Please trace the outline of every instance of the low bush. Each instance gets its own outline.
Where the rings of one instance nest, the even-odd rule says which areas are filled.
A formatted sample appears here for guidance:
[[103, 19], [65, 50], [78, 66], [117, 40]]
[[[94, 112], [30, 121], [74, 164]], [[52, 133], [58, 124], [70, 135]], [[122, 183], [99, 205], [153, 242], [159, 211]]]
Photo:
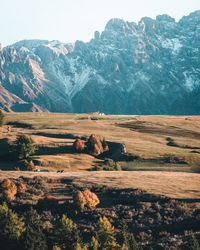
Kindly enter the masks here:
[[103, 168], [104, 171], [122, 171], [122, 169], [119, 163], [115, 163], [114, 165], [104, 165]]
[[95, 207], [100, 202], [96, 194], [90, 191], [90, 190], [86, 190], [82, 192], [80, 191], [74, 194], [73, 198], [74, 204], [81, 208], [84, 208], [84, 206], [91, 207]]
[[25, 160], [24, 163], [24, 165], [21, 170], [28, 171], [34, 171], [35, 170], [35, 166], [32, 160]]
[[73, 144], [73, 147], [75, 151], [80, 152], [84, 151], [85, 147], [85, 146], [84, 142], [80, 139], [76, 139]]
[[116, 163], [115, 168], [116, 171], [122, 171], [122, 169], [119, 163]]
[[43, 207], [47, 207], [51, 206], [50, 207], [58, 205], [58, 201], [56, 197], [52, 196], [47, 196], [43, 199], [39, 199], [37, 205]]
[[106, 171], [114, 171], [115, 170], [113, 166], [105, 165], [104, 167], [103, 165], [103, 170]]
[[1, 193], [0, 196], [0, 205], [2, 205], [4, 203], [8, 204], [9, 206], [11, 202], [11, 200], [8, 195], [7, 193]]
[[18, 182], [17, 188], [17, 192], [20, 193], [24, 192], [26, 189], [26, 185], [20, 182], [19, 184]]
[[15, 196], [17, 192], [17, 187], [14, 182], [9, 179], [4, 179], [2, 183], [1, 184], [1, 189], [2, 193], [6, 193], [11, 200], [15, 199]]

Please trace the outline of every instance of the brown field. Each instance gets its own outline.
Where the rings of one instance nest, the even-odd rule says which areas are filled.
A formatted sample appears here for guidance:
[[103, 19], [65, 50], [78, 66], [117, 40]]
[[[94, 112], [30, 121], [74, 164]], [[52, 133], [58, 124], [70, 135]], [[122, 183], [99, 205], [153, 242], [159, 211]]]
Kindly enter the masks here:
[[[145, 190], [150, 193], [168, 196], [172, 198], [187, 199], [200, 199], [200, 175], [198, 174], [200, 167], [200, 116], [101, 116], [94, 114], [65, 114], [31, 113], [10, 113], [5, 116], [7, 124], [1, 128], [0, 139], [0, 158], [10, 149], [18, 134], [24, 134], [31, 135], [37, 146], [37, 150], [33, 158], [37, 163], [37, 168], [43, 169], [47, 169], [52, 172], [46, 173], [37, 173], [23, 172], [24, 176], [43, 175], [55, 178], [63, 177], [72, 178], [74, 182], [80, 182], [86, 185], [90, 183], [118, 188], [137, 188]], [[80, 137], [87, 138], [92, 132], [106, 138], [107, 141], [124, 143], [129, 153], [139, 157], [139, 159], [131, 162], [120, 162], [121, 166], [127, 170], [138, 170], [133, 172], [128, 171], [120, 172], [88, 172], [85, 170], [90, 170], [96, 165], [104, 161], [89, 154], [82, 154], [74, 153], [72, 149], [72, 144], [76, 137]], [[0, 161], [0, 168], [3, 170], [13, 170], [16, 164], [12, 159]], [[22, 172], [13, 172], [1, 171], [0, 175], [2, 179], [6, 176], [15, 177], [22, 175]], [[65, 169], [65, 174], [58, 174], [54, 171]], [[88, 119], [88, 116], [97, 118], [97, 120]], [[172, 145], [167, 145], [169, 141], [173, 142]]]
[[[17, 194], [13, 204], [20, 207], [24, 205], [41, 209], [40, 205], [46, 196], [54, 196], [58, 202], [58, 212], [70, 214], [71, 217], [84, 232], [92, 233], [91, 221], [95, 222], [97, 217], [107, 216], [112, 223], [117, 224], [122, 217], [129, 223], [130, 229], [134, 231], [137, 241], [143, 244], [148, 244], [151, 238], [153, 249], [157, 249], [156, 244], [161, 240], [168, 249], [181, 249], [182, 245], [187, 244], [188, 238], [184, 236], [191, 230], [197, 233], [199, 229], [200, 193], [200, 116], [101, 116], [97, 114], [62, 114], [40, 113], [10, 113], [5, 115], [7, 124], [0, 128], [0, 182], [5, 178], [11, 178], [16, 184], [20, 182], [26, 186], [26, 193]], [[96, 165], [100, 170], [105, 159], [85, 153], [75, 153], [72, 147], [75, 138], [80, 138], [84, 141], [93, 133], [105, 138], [109, 145], [120, 145], [116, 143], [124, 143], [131, 160], [125, 157], [119, 163], [124, 171], [93, 171]], [[32, 157], [37, 169], [50, 171], [46, 172], [14, 171], [19, 163], [12, 157], [15, 148], [14, 143], [17, 135], [25, 134], [32, 137], [37, 148], [35, 153]], [[100, 202], [96, 208], [79, 211], [79, 217], [73, 201], [73, 194], [78, 190], [83, 190], [87, 188], [98, 195]], [[108, 156], [112, 159], [113, 148]], [[42, 209], [48, 208], [50, 213], [52, 208], [47, 206]], [[64, 173], [57, 173], [58, 170], [64, 170]]]
[[[75, 184], [83, 187], [100, 186], [104, 186], [108, 188], [125, 189], [129, 188], [132, 189], [138, 189], [143, 190], [150, 194], [154, 194], [182, 200], [190, 202], [196, 202], [200, 204], [200, 175], [192, 173], [171, 172], [139, 171], [135, 172], [131, 171], [109, 172], [111, 171], [84, 172], [70, 172], [59, 174], [54, 172], [44, 173], [25, 172], [13, 171], [0, 171], [0, 180], [7, 178], [12, 178], [16, 179], [23, 175], [25, 177], [31, 178], [35, 176], [40, 176], [47, 177], [51, 179], [63, 178]], [[66, 189], [66, 185], [61, 183], [57, 184], [51, 182], [55, 184], [49, 184], [50, 188], [54, 188], [59, 186], [60, 192], [56, 194], [57, 198], [63, 195], [62, 190]]]
[[[67, 171], [80, 171], [90, 169], [101, 160], [87, 154], [75, 154], [71, 149], [73, 141], [78, 137], [88, 137], [92, 132], [106, 138], [107, 141], [125, 143], [128, 152], [139, 157], [142, 160], [129, 163], [125, 162], [121, 164], [129, 170], [140, 169], [148, 170], [161, 169], [185, 171], [195, 171], [199, 169], [200, 161], [200, 116], [192, 116], [188, 117], [184, 116], [103, 116], [87, 114], [59, 114], [37, 113], [11, 113], [6, 116], [11, 131], [7, 131], [7, 126], [1, 127], [0, 140], [0, 147], [2, 154], [7, 150], [7, 141], [12, 144], [18, 134], [27, 134], [32, 136], [38, 148], [34, 158], [42, 168], [47, 168], [52, 171], [60, 169], [64, 169]], [[5, 169], [14, 168], [13, 163], [4, 161], [0, 163], [0, 168]], [[97, 118], [99, 120], [89, 120], [88, 116]], [[169, 138], [173, 142], [169, 146]], [[169, 160], [163, 162], [166, 157]], [[179, 164], [182, 161], [187, 164]]]

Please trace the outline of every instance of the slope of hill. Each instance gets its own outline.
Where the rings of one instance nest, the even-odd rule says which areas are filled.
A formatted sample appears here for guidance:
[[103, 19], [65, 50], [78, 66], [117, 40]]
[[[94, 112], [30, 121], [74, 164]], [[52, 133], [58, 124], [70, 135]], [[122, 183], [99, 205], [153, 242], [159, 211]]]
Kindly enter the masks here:
[[178, 22], [167, 15], [157, 16], [155, 20], [145, 17], [137, 24], [124, 21], [120, 19], [110, 19], [101, 35], [97, 30], [89, 43], [78, 41], [74, 44], [64, 44], [58, 41], [24, 40], [7, 47], [0, 49], [0, 107], [7, 111], [40, 111], [47, 110], [53, 112], [87, 112], [98, 111], [111, 114], [200, 114], [199, 88], [200, 82], [200, 58], [199, 54], [200, 44], [200, 10], [184, 17]]

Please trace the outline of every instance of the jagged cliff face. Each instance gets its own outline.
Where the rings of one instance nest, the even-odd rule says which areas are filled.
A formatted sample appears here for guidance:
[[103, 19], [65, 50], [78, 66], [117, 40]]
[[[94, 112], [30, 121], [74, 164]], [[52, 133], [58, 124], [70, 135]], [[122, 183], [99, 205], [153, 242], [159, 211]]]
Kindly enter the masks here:
[[78, 41], [74, 44], [64, 44], [57, 41], [48, 41], [32, 40], [22, 41], [0, 50], [0, 107], [8, 111], [39, 111], [64, 112], [87, 112], [98, 111], [110, 114], [200, 114], [200, 11], [196, 11], [188, 16], [184, 17], [178, 22], [166, 15], [157, 16], [156, 20], [145, 17], [137, 24], [128, 22], [118, 19], [113, 19], [108, 22], [102, 34], [95, 32], [95, 37], [88, 44]]

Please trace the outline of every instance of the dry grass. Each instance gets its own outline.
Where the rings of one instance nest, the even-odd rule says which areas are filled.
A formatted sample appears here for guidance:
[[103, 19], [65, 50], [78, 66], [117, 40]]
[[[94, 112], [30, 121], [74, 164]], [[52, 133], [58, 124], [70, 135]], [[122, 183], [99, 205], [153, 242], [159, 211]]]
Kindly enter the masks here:
[[[74, 183], [85, 187], [93, 185], [104, 186], [111, 188], [137, 188], [146, 191], [151, 194], [163, 195], [172, 198], [186, 200], [188, 199], [192, 201], [200, 202], [200, 175], [192, 173], [168, 172], [143, 171], [131, 172], [127, 171], [119, 172], [110, 172], [100, 171], [98, 172], [67, 172], [60, 174], [53, 172], [45, 173], [23, 172], [23, 176], [28, 177], [40, 176], [44, 176], [50, 178], [65, 178], [70, 180]], [[19, 176], [22, 176], [22, 172], [14, 171], [6, 172], [8, 171], [0, 171], [0, 179], [7, 178], [19, 178]]]
[[[185, 160], [188, 164], [188, 166], [193, 165], [199, 166], [200, 158], [200, 116], [194, 116], [189, 117], [181, 116], [105, 116], [93, 115], [100, 120], [91, 120], [86, 118], [92, 115], [84, 114], [63, 114], [41, 113], [10, 113], [6, 115], [7, 122], [10, 124], [11, 131], [7, 132], [7, 126], [1, 129], [0, 139], [8, 138], [9, 142], [13, 142], [18, 134], [28, 134], [32, 136], [39, 149], [34, 158], [40, 162], [40, 167], [49, 168], [50, 170], [65, 169], [68, 171], [74, 171], [87, 170], [96, 164], [97, 159], [91, 156], [83, 154], [74, 154], [70, 152], [70, 148], [76, 136], [89, 136], [92, 132], [100, 135], [110, 141], [125, 143], [129, 152], [144, 159], [155, 159], [154, 165], [158, 166], [156, 160], [168, 156], [175, 156]], [[178, 147], [170, 146], [167, 145], [167, 137], [171, 137]], [[168, 169], [169, 165], [164, 166]], [[2, 163], [0, 167], [3, 168]]]
[[[190, 117], [178, 116], [107, 116], [102, 117], [95, 115], [100, 120], [93, 120], [87, 119], [88, 114], [58, 114], [36, 113], [9, 113], [6, 117], [8, 123], [14, 124], [9, 126], [11, 128], [9, 132], [6, 125], [1, 129], [0, 138], [0, 152], [7, 151], [5, 140], [8, 140], [11, 145], [19, 134], [27, 134], [32, 136], [38, 148], [34, 158], [38, 163], [40, 169], [48, 169], [54, 172], [44, 173], [23, 172], [23, 175], [30, 177], [39, 175], [51, 178], [68, 178], [77, 183], [81, 183], [86, 186], [92, 184], [120, 188], [137, 188], [145, 190], [149, 193], [168, 196], [172, 198], [187, 199], [200, 199], [200, 175], [192, 173], [173, 172], [169, 172], [171, 170], [176, 170], [189, 172], [199, 168], [200, 158], [200, 116], [194, 116]], [[128, 163], [121, 163], [128, 169], [145, 170], [147, 171], [121, 172], [91, 172], [84, 171], [92, 168], [99, 160], [91, 155], [83, 154], [76, 154], [71, 151], [72, 144], [76, 137], [88, 137], [91, 133], [95, 133], [104, 137], [109, 141], [125, 143], [129, 152], [142, 158], [144, 161], [136, 161]], [[188, 163], [187, 165], [177, 164], [162, 164], [156, 161], [167, 155], [185, 159]], [[12, 172], [0, 171], [0, 178], [11, 177], [17, 178], [22, 175], [22, 172]], [[8, 169], [16, 163], [0, 161], [0, 165], [1, 169]], [[167, 146], [169, 136], [177, 146]], [[55, 170], [64, 169], [65, 173], [61, 175], [56, 173]], [[167, 172], [159, 171], [165, 169]], [[158, 172], [148, 170], [159, 170]]]
[[[72, 193], [69, 187], [80, 188], [93, 188], [99, 190], [116, 189], [136, 189], [143, 190], [150, 194], [167, 197], [185, 202], [184, 209], [189, 211], [194, 209], [198, 212], [200, 208], [200, 174], [196, 173], [200, 170], [200, 116], [187, 117], [181, 116], [103, 116], [93, 115], [100, 120], [93, 120], [87, 119], [88, 114], [59, 114], [37, 113], [10, 113], [5, 116], [9, 125], [0, 128], [0, 169], [8, 170], [14, 168], [16, 162], [11, 159], [3, 160], [3, 156], [7, 153], [18, 135], [23, 134], [30, 135], [34, 140], [37, 146], [37, 150], [33, 158], [38, 164], [38, 168], [43, 169], [47, 169], [51, 172], [0, 171], [0, 181], [5, 178], [12, 178], [17, 179], [21, 176], [31, 178], [37, 176], [41, 179], [46, 179], [45, 184], [45, 190], [41, 194], [31, 195], [27, 204], [36, 204], [39, 198], [43, 198], [44, 195], [53, 195], [62, 203], [68, 199], [72, 199]], [[72, 145], [76, 137], [88, 137], [92, 132], [106, 138], [107, 141], [125, 143], [128, 152], [139, 157], [137, 160], [130, 162], [120, 162], [126, 169], [136, 171], [86, 171], [102, 161], [90, 155], [74, 153], [72, 149]], [[187, 164], [166, 163], [162, 160], [166, 158], [172, 159], [184, 160]], [[111, 202], [119, 200], [119, 193], [114, 190], [116, 194]], [[128, 206], [129, 198], [126, 197], [124, 204], [126, 209]], [[56, 173], [56, 170], [65, 170], [65, 173]], [[106, 209], [103, 205], [103, 214]], [[149, 214], [143, 216], [148, 218]], [[171, 141], [171, 145], [167, 144]], [[48, 179], [40, 177], [47, 177]]]

